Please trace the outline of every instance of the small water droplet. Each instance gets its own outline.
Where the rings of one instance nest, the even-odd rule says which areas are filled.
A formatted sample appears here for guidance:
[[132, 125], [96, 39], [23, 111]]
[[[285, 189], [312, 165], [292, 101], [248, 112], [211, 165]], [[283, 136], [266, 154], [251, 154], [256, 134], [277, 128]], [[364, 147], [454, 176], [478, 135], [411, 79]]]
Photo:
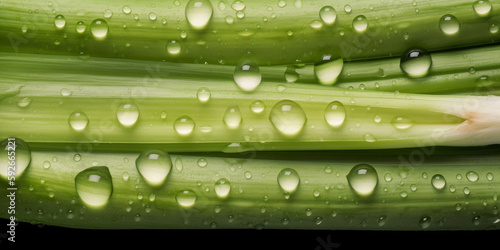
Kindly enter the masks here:
[[139, 117], [139, 110], [138, 106], [134, 103], [123, 103], [118, 106], [118, 107], [116, 111], [116, 116], [118, 120], [123, 126], [127, 127], [131, 127], [136, 124], [137, 121]]
[[111, 176], [108, 168], [104, 166], [97, 166], [88, 168], [78, 173], [75, 178], [75, 188], [79, 196], [83, 202], [90, 206], [101, 206], [107, 203], [113, 191], [112, 177]]
[[129, 6], [125, 5], [122, 7], [122, 9], [123, 13], [125, 14], [129, 14], [133, 11], [132, 10]]
[[338, 77], [342, 71], [344, 63], [343, 58], [339, 57], [335, 57], [335, 58], [331, 55], [324, 55], [319, 63], [314, 65], [314, 73], [316, 77], [320, 84], [327, 85], [332, 85], [336, 82]]
[[337, 17], [337, 13], [335, 9], [331, 6], [325, 6], [320, 9], [319, 15], [324, 24], [331, 25], [335, 23]]
[[206, 87], [200, 87], [197, 92], [197, 96], [198, 100], [202, 103], [206, 103], [210, 100], [211, 96], [211, 94], [210, 90]]
[[229, 195], [231, 188], [231, 184], [228, 179], [224, 178], [220, 178], [222, 179], [217, 180], [215, 184], [214, 188], [216, 195], [220, 198], [225, 198]]
[[365, 164], [359, 164], [354, 166], [348, 174], [347, 177], [348, 182], [351, 187], [358, 195], [363, 196], [369, 196], [374, 192], [376, 187], [378, 183], [378, 175], [375, 169], [371, 165]]
[[300, 178], [298, 174], [295, 170], [290, 168], [287, 168], [280, 171], [277, 177], [278, 184], [285, 193], [286, 194], [291, 194], [295, 192], [300, 182]]
[[366, 142], [370, 142], [370, 143], [378, 141], [377, 140], [377, 139], [373, 134], [369, 133], [365, 133], [364, 135], [364, 139]]
[[71, 113], [68, 119], [69, 124], [73, 129], [77, 131], [81, 131], [85, 129], [87, 126], [89, 122], [89, 120], [87, 116], [84, 112], [78, 111], [74, 111], [76, 112]]
[[492, 4], [487, 0], [479, 0], [473, 3], [473, 8], [476, 14], [477, 14], [480, 16], [485, 16], [489, 15], [492, 9]]
[[212, 16], [213, 12], [213, 6], [209, 0], [191, 0], [186, 4], [185, 14], [188, 21], [191, 26], [195, 29], [200, 30], [205, 28], [208, 24]]
[[175, 197], [179, 205], [183, 207], [191, 207], [195, 205], [197, 198], [197, 196], [195, 192], [189, 189], [185, 189], [187, 190], [182, 190], [177, 193]]
[[331, 127], [336, 128], [340, 127], [344, 123], [346, 116], [346, 111], [345, 107], [341, 102], [337, 101], [334, 101], [327, 105], [324, 115], [326, 121]]
[[147, 183], [153, 186], [158, 186], [162, 185], [165, 181], [172, 167], [172, 162], [169, 154], [160, 150], [154, 149], [152, 150], [148, 150], [141, 153], [136, 160], [136, 167], [138, 171]]
[[447, 15], [442, 16], [439, 21], [439, 27], [443, 33], [445, 33], [447, 35], [452, 35], [457, 34], [461, 26], [459, 20], [453, 15], [449, 14], [445, 14]]
[[431, 179], [431, 183], [434, 188], [438, 190], [442, 190], [446, 186], [446, 182], [445, 177], [439, 174], [435, 174]]
[[90, 26], [90, 30], [92, 34], [94, 37], [95, 38], [99, 40], [104, 39], [108, 34], [109, 27], [108, 26], [107, 22], [103, 19], [97, 19], [93, 20]]
[[186, 136], [191, 134], [194, 129], [195, 125], [195, 123], [192, 118], [186, 115], [182, 116], [181, 116], [175, 120], [173, 126], [175, 131], [180, 135]]
[[293, 66], [289, 65], [291, 66], [287, 66], [286, 71], [285, 69], [284, 75], [286, 82], [291, 83], [296, 82], [300, 77], [301, 76], [297, 73], [296, 68], [297, 67]]
[[238, 106], [234, 105], [236, 106], [231, 106], [227, 108], [223, 116], [223, 121], [226, 126], [231, 129], [233, 129], [238, 128], [242, 121], [242, 117], [241, 112]]
[[259, 100], [255, 100], [257, 101], [254, 101], [250, 104], [250, 108], [253, 113], [258, 114], [263, 112], [266, 106], [264, 102]]
[[475, 182], [479, 179], [479, 175], [475, 172], [474, 171], [470, 171], [466, 173], [466, 177], [469, 181], [474, 182]]
[[425, 216], [426, 217], [422, 217], [419, 222], [419, 226], [423, 229], [429, 228], [431, 225], [431, 217]]
[[261, 74], [260, 69], [257, 64], [250, 60], [245, 60], [235, 67], [233, 78], [235, 82], [242, 90], [247, 91], [253, 91], [258, 87], [261, 82], [262, 77]]
[[406, 116], [400, 115], [401, 116], [396, 116], [392, 119], [391, 124], [396, 128], [400, 130], [404, 130], [409, 128], [413, 126], [416, 123], [412, 119]]
[[400, 67], [408, 76], [413, 77], [421, 77], [427, 75], [432, 64], [432, 60], [431, 55], [424, 50], [420, 49], [410, 49], [403, 53], [400, 62]]
[[166, 44], [166, 48], [168, 53], [171, 55], [177, 55], [181, 52], [182, 48], [182, 46], [180, 42], [176, 40], [169, 40]]
[[[23, 140], [19, 138], [7, 138], [0, 142], [0, 175], [7, 179], [8, 176], [14, 176], [11, 174], [15, 174], [16, 179], [21, 176], [31, 163], [31, 150], [28, 144]], [[15, 154], [15, 160], [12, 159], [12, 152], [16, 153]], [[15, 172], [12, 172], [12, 168], [13, 164], [15, 167]]]
[[76, 32], [79, 34], [83, 34], [85, 31], [86, 30], [86, 26], [84, 22], [82, 21], [78, 21], [75, 27]]
[[150, 12], [148, 15], [149, 20], [151, 21], [155, 21], [157, 18], [157, 16], [155, 12]]
[[352, 11], [352, 7], [348, 4], [347, 3], [344, 7], [344, 11], [347, 13], [351, 13]]
[[48, 169], [52, 166], [51, 165], [50, 161], [44, 161], [43, 163], [43, 167], [44, 169]]
[[32, 100], [31, 97], [23, 97], [19, 99], [18, 98], [17, 104], [18, 106], [24, 108], [22, 107], [26, 107], [30, 105]]
[[54, 20], [54, 25], [55, 25], [57, 29], [64, 29], [66, 25], [66, 20], [64, 16], [62, 15], [57, 15]]
[[307, 120], [305, 113], [300, 105], [293, 101], [289, 100], [284, 100], [275, 104], [272, 108], [270, 112], [269, 118], [274, 127], [285, 136], [295, 136], [299, 134], [302, 130]]
[[353, 20], [352, 24], [354, 29], [358, 32], [364, 32], [367, 30], [368, 26], [368, 19], [363, 15], [357, 15]]

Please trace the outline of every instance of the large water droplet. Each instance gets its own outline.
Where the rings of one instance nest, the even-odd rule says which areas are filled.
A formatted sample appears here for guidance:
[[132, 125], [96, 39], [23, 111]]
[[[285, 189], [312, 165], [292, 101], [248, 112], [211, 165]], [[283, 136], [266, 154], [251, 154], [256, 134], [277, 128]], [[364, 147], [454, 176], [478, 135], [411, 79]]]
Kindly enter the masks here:
[[241, 112], [238, 106], [234, 105], [236, 106], [231, 106], [227, 108], [223, 116], [223, 121], [226, 126], [231, 129], [233, 129], [238, 128], [242, 121], [242, 117]]
[[7, 138], [0, 142], [0, 175], [5, 178], [9, 176], [15, 176], [15, 178], [20, 177], [30, 164], [31, 160], [31, 150], [27, 143], [23, 140], [19, 138]]
[[300, 182], [300, 178], [298, 174], [295, 170], [290, 168], [287, 168], [280, 171], [277, 177], [277, 180], [279, 185], [286, 195], [291, 194], [296, 191]]
[[470, 171], [466, 173], [466, 177], [469, 181], [474, 182], [475, 182], [479, 179], [479, 175], [474, 171]]
[[446, 186], [446, 182], [445, 178], [441, 175], [440, 174], [436, 174], [431, 178], [431, 182], [432, 186], [436, 189], [441, 190]]
[[118, 106], [118, 107], [116, 111], [116, 115], [118, 120], [122, 125], [126, 127], [130, 127], [134, 125], [137, 121], [139, 117], [139, 110], [138, 106], [134, 103], [123, 103]]
[[336, 128], [340, 127], [344, 123], [346, 116], [346, 111], [345, 107], [341, 102], [337, 101], [334, 101], [327, 105], [324, 115], [326, 121], [331, 127]]
[[75, 188], [79, 196], [83, 202], [90, 206], [101, 206], [107, 203], [113, 191], [112, 177], [111, 176], [108, 168], [104, 166], [97, 166], [88, 168], [78, 173], [75, 178]]
[[378, 175], [375, 169], [371, 165], [365, 164], [359, 164], [354, 167], [351, 170], [348, 174], [347, 177], [348, 182], [351, 187], [358, 195], [363, 196], [369, 196], [374, 192], [376, 187], [378, 183]]
[[99, 40], [103, 39], [107, 36], [109, 28], [107, 22], [103, 19], [96, 19], [94, 20], [93, 20], [90, 26], [90, 30], [92, 34], [94, 37], [95, 38]]
[[473, 7], [474, 11], [480, 16], [488, 16], [492, 9], [492, 4], [487, 0], [479, 0], [475, 2], [474, 1]]
[[403, 130], [407, 129], [411, 127], [415, 124], [415, 121], [410, 118], [406, 116], [400, 115], [401, 116], [396, 116], [392, 119], [391, 123], [394, 127], [398, 129]]
[[173, 125], [175, 130], [179, 135], [184, 135], [182, 136], [189, 135], [190, 135], [194, 129], [195, 125], [195, 123], [191, 117], [185, 115], [180, 117], [175, 120]]
[[74, 111], [76, 112], [71, 113], [68, 119], [69, 124], [74, 130], [79, 131], [84, 130], [87, 126], [89, 122], [89, 120], [87, 116], [84, 112], [78, 111]]
[[145, 180], [148, 183], [153, 186], [159, 186], [163, 184], [167, 177], [172, 167], [172, 162], [169, 154], [160, 150], [153, 149], [142, 152], [136, 160], [136, 166], [138, 171]]
[[183, 207], [191, 207], [195, 205], [197, 198], [196, 194], [194, 191], [187, 189], [186, 190], [182, 190], [177, 193], [175, 198], [179, 205]]
[[209, 0], [191, 0], [186, 4], [185, 14], [188, 21], [193, 28], [199, 30], [205, 28], [208, 24], [212, 16], [213, 12], [213, 6]]
[[432, 59], [430, 54], [423, 50], [419, 49], [410, 49], [402, 54], [400, 62], [400, 67], [408, 76], [413, 77], [421, 77], [427, 75], [432, 64]]
[[336, 82], [338, 77], [342, 71], [344, 62], [343, 59], [339, 57], [333, 58], [332, 55], [325, 55], [320, 62], [314, 65], [314, 72], [316, 77], [321, 84], [326, 85], [332, 85]]
[[337, 13], [335, 9], [331, 6], [325, 6], [320, 9], [319, 15], [324, 24], [331, 25], [335, 23], [337, 17]]
[[55, 25], [57, 29], [64, 29], [66, 25], [66, 20], [64, 16], [62, 15], [57, 15], [54, 20], [54, 25]]
[[458, 32], [460, 28], [460, 23], [458, 19], [453, 15], [449, 14], [445, 14], [447, 15], [442, 16], [439, 21], [439, 27], [443, 33], [447, 34], [448, 35], [452, 35], [458, 33]]
[[234, 75], [233, 75], [235, 83], [244, 91], [253, 91], [258, 87], [261, 82], [262, 76], [259, 68], [257, 64], [250, 60], [245, 60], [239, 64], [235, 68]]
[[217, 180], [215, 184], [214, 188], [216, 195], [220, 198], [225, 198], [229, 195], [231, 188], [231, 184], [228, 179], [224, 178], [220, 178], [222, 179]]
[[354, 29], [358, 32], [364, 32], [367, 30], [368, 26], [368, 22], [367, 18], [363, 15], [357, 15], [353, 20], [352, 25]]
[[76, 32], [80, 34], [83, 34], [85, 32], [86, 28], [86, 26], [84, 22], [82, 21], [78, 21], [75, 27]]
[[182, 46], [180, 42], [176, 40], [169, 40], [166, 44], [166, 48], [168, 53], [171, 55], [177, 55], [181, 52], [182, 48]]
[[295, 136], [300, 133], [304, 126], [307, 120], [305, 113], [300, 105], [293, 101], [289, 100], [284, 100], [275, 104], [272, 108], [270, 112], [269, 118], [271, 122], [283, 135], [288, 136]]
[[431, 217], [425, 216], [424, 217], [423, 216], [419, 222], [419, 226], [423, 229], [429, 228], [431, 225]]

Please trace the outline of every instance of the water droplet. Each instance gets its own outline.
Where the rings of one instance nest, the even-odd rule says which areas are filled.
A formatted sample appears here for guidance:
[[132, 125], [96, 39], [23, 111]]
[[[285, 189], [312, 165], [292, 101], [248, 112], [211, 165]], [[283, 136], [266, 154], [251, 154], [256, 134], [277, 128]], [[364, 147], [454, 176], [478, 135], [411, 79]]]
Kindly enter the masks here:
[[305, 113], [299, 104], [293, 101], [289, 100], [284, 100], [275, 104], [272, 108], [270, 112], [269, 118], [274, 127], [278, 129], [283, 135], [288, 136], [295, 136], [299, 134], [302, 130], [307, 120]]
[[172, 55], [176, 55], [180, 53], [182, 49], [182, 46], [180, 42], [176, 40], [169, 40], [166, 44], [166, 48], [168, 53]]
[[337, 101], [334, 101], [327, 105], [324, 115], [326, 121], [331, 127], [336, 128], [340, 127], [344, 123], [346, 116], [346, 111], [345, 107], [341, 102]]
[[400, 66], [401, 70], [411, 77], [421, 77], [427, 75], [432, 64], [432, 59], [430, 54], [423, 50], [419, 49], [411, 49], [402, 54], [400, 62]]
[[391, 123], [394, 127], [398, 129], [403, 130], [407, 129], [413, 126], [415, 122], [410, 118], [406, 116], [402, 116], [402, 115], [400, 116], [396, 116], [392, 119]]
[[475, 172], [474, 171], [470, 171], [466, 173], [466, 177], [469, 181], [474, 182], [475, 182], [479, 179], [479, 175]]
[[195, 205], [197, 198], [196, 194], [194, 191], [187, 189], [186, 190], [182, 190], [177, 193], [175, 198], [179, 205], [183, 207], [191, 207]]
[[152, 12], [151, 11], [148, 15], [148, 17], [150, 21], [154, 21], [158, 18], [157, 17], [156, 13]]
[[80, 34], [83, 34], [85, 32], [86, 28], [86, 26], [84, 22], [82, 21], [78, 21], [75, 27], [76, 32]]
[[249, 171], [245, 171], [244, 176], [246, 179], [251, 179], [252, 177], [252, 173]]
[[128, 127], [135, 125], [139, 117], [139, 110], [138, 106], [134, 103], [123, 103], [118, 106], [118, 107], [116, 111], [116, 116], [118, 120], [123, 126]]
[[342, 71], [344, 63], [343, 58], [339, 57], [337, 58], [333, 58], [332, 55], [324, 55], [319, 63], [314, 65], [314, 73], [319, 82], [324, 85], [332, 85], [336, 82], [338, 77]]
[[290, 168], [287, 168], [280, 171], [277, 177], [278, 184], [285, 193], [286, 194], [290, 194], [296, 191], [297, 188], [300, 182], [300, 178], [298, 174], [295, 170]]
[[208, 164], [208, 163], [207, 159], [203, 158], [199, 158], [201, 159], [198, 159], [197, 164], [200, 168], [203, 168], [207, 166]]
[[181, 116], [175, 120], [173, 125], [176, 132], [180, 135], [187, 136], [185, 135], [190, 135], [194, 129], [195, 125], [195, 123], [191, 117], [184, 115], [185, 116]]
[[337, 13], [335, 9], [331, 6], [325, 6], [320, 9], [319, 15], [324, 24], [331, 25], [335, 23], [337, 17]]
[[238, 128], [242, 121], [242, 117], [241, 112], [238, 106], [234, 105], [236, 106], [231, 106], [227, 108], [223, 116], [223, 121], [226, 125], [228, 128], [233, 129]]
[[262, 76], [259, 68], [257, 64], [250, 60], [245, 60], [236, 66], [233, 77], [235, 82], [242, 90], [247, 91], [253, 91], [258, 87], [261, 82]]
[[107, 36], [109, 28], [107, 22], [103, 19], [94, 19], [90, 26], [90, 30], [91, 32], [94, 37], [95, 38], [99, 40], [103, 39]]
[[20, 107], [26, 107], [30, 105], [32, 100], [31, 97], [23, 97], [19, 99], [18, 98], [17, 105]]
[[498, 25], [494, 24], [491, 24], [489, 28], [489, 32], [492, 34], [494, 34], [498, 33], [499, 29]]
[[347, 5], [344, 6], [344, 11], [347, 13], [351, 13], [352, 11], [352, 7], [351, 6], [347, 4]]
[[73, 160], [76, 162], [80, 162], [82, 158], [82, 156], [80, 154], [76, 153], [75, 155], [74, 153]]
[[259, 100], [255, 100], [257, 101], [253, 101], [250, 105], [250, 108], [253, 113], [258, 114], [263, 112], [266, 106], [265, 103]]
[[286, 82], [291, 83], [295, 82], [300, 78], [300, 74], [297, 73], [296, 68], [295, 66], [289, 65], [291, 66], [287, 66], [286, 71], [285, 69], [284, 75]]
[[141, 153], [136, 160], [136, 167], [138, 171], [147, 183], [153, 186], [159, 186], [163, 184], [167, 177], [172, 167], [172, 162], [169, 154], [160, 150], [154, 149], [152, 150], [148, 150]]
[[439, 21], [439, 26], [442, 32], [448, 35], [452, 35], [458, 33], [458, 32], [460, 28], [460, 23], [458, 19], [454, 16], [450, 14], [445, 14], [447, 15], [442, 16]]
[[224, 178], [220, 178], [222, 179], [217, 180], [215, 184], [214, 188], [216, 195], [220, 198], [225, 198], [229, 195], [231, 188], [231, 184], [228, 179]]
[[446, 185], [446, 181], [444, 177], [438, 173], [431, 178], [431, 183], [434, 188], [438, 190], [442, 190]]
[[211, 96], [211, 94], [210, 90], [206, 87], [200, 87], [197, 92], [197, 96], [198, 100], [202, 103], [206, 103], [210, 100]]
[[377, 139], [373, 134], [369, 133], [365, 133], [364, 136], [364, 140], [367, 142], [376, 142], [377, 140]]
[[77, 131], [81, 131], [85, 129], [87, 126], [89, 122], [89, 120], [87, 116], [84, 112], [78, 111], [74, 111], [76, 112], [71, 113], [68, 120], [69, 124], [73, 129]]
[[492, 9], [492, 4], [487, 0], [479, 0], [473, 3], [473, 8], [477, 15], [478, 14], [480, 16], [488, 16]]
[[348, 174], [347, 177], [348, 182], [351, 187], [358, 195], [363, 196], [369, 196], [374, 192], [376, 187], [378, 183], [378, 175], [375, 169], [371, 165], [365, 164], [359, 164], [354, 166]]
[[132, 10], [129, 6], [125, 5], [122, 7], [122, 9], [123, 13], [125, 14], [129, 14], [133, 11]]
[[88, 168], [78, 173], [75, 178], [75, 187], [77, 192], [79, 196], [83, 202], [90, 206], [101, 206], [106, 204], [112, 194], [113, 190], [112, 178], [108, 168], [104, 166], [97, 166]]
[[62, 15], [57, 15], [54, 20], [54, 25], [55, 25], [57, 29], [64, 29], [66, 25], [66, 20], [64, 16]]
[[52, 166], [51, 165], [50, 161], [44, 161], [43, 163], [43, 167], [44, 169], [48, 169]]
[[[31, 159], [31, 150], [27, 143], [23, 140], [19, 138], [7, 138], [0, 142], [0, 175], [6, 178], [15, 174], [16, 179], [21, 176], [26, 169], [30, 165]], [[12, 172], [10, 166], [12, 166], [15, 165], [15, 172]], [[13, 153], [14, 152], [14, 160], [12, 159]]]
[[354, 29], [358, 32], [364, 32], [367, 30], [368, 26], [368, 22], [367, 18], [363, 15], [359, 15], [354, 18], [352, 24]]
[[427, 216], [424, 217], [423, 216], [419, 222], [419, 226], [423, 229], [429, 228], [431, 225], [431, 218]]
[[213, 12], [213, 6], [209, 0], [191, 0], [187, 3], [185, 11], [186, 17], [191, 26], [195, 29], [199, 30], [205, 28], [208, 24], [212, 16]]

